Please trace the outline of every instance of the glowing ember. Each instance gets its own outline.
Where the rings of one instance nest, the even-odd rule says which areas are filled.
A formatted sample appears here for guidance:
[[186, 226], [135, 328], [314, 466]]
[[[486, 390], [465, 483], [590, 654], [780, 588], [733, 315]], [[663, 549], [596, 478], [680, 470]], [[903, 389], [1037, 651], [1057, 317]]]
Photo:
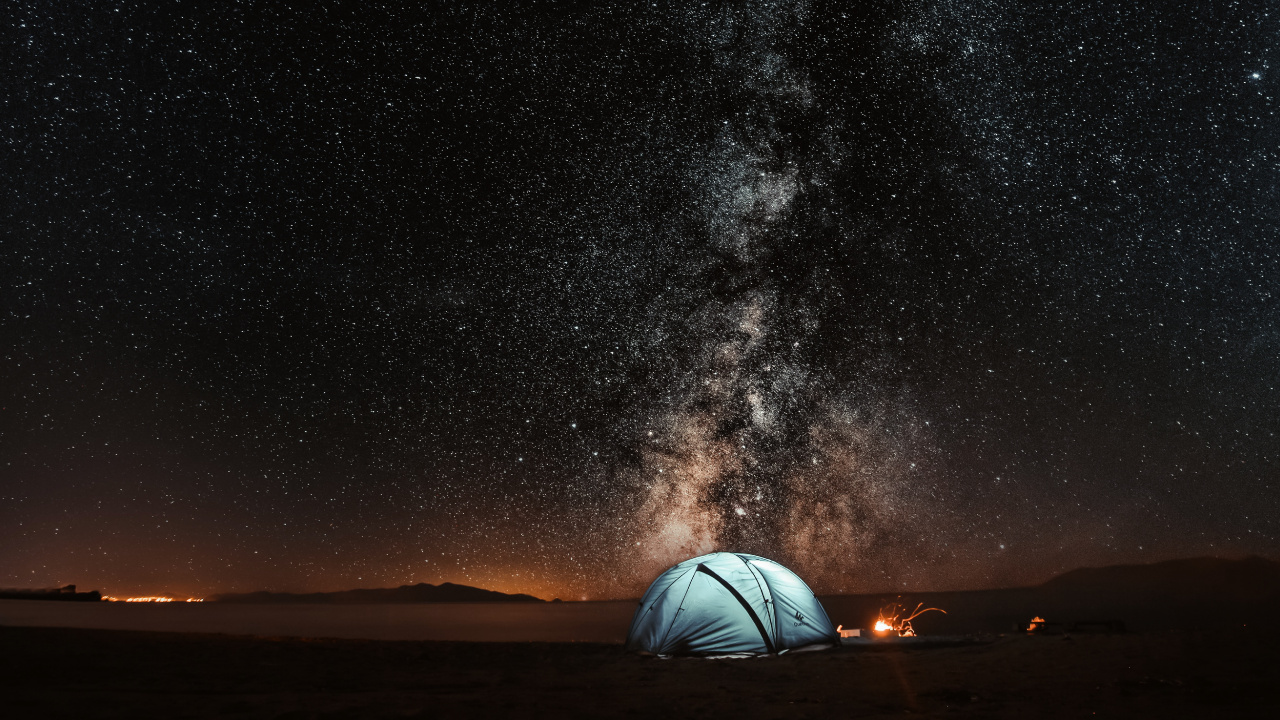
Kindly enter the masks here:
[[1034, 632], [1044, 627], [1045, 619], [1039, 616], [1035, 616], [1031, 621], [1027, 629], [1028, 632]]
[[903, 619], [905, 609], [895, 604], [886, 609], [882, 608], [874, 626], [874, 630], [877, 635], [884, 636], [894, 632], [900, 637], [916, 637], [911, 621], [925, 612], [936, 611], [946, 614], [946, 611], [939, 608], [923, 608], [923, 603], [919, 603], [912, 613]]

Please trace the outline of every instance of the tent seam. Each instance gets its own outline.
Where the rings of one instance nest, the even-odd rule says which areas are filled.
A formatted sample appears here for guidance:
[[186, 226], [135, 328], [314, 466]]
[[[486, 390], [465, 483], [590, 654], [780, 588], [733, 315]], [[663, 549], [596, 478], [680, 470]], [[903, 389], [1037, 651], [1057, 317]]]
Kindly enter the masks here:
[[[773, 592], [763, 574], [758, 572], [742, 554], [735, 554], [748, 568], [756, 582], [757, 586], [766, 605], [766, 608], [773, 606], [774, 610], [770, 614], [773, 635], [778, 636], [778, 625], [776, 615], [776, 604], [772, 600]], [[760, 588], [760, 583], [763, 578], [765, 587], [769, 587], [769, 598], [765, 597], [763, 588]]]
[[[683, 609], [683, 604], [686, 599], [693, 582], [693, 578], [696, 577], [696, 567], [690, 573], [691, 576], [689, 584], [679, 606], [670, 623], [662, 639], [658, 645], [659, 655], [664, 648], [666, 640], [670, 633], [675, 621], [679, 616]], [[672, 585], [676, 584], [673, 581]]]
[[[758, 567], [756, 570], [764, 581], [764, 587], [769, 588], [769, 594], [777, 594], [773, 592], [773, 585], [769, 584], [769, 577], [762, 572]], [[773, 624], [774, 628], [781, 628], [782, 624], [778, 622], [778, 602], [773, 602]], [[827, 623], [831, 623], [831, 620], [827, 620]], [[799, 581], [803, 583], [804, 579]]]
[[649, 605], [650, 609], [660, 601], [663, 596], [686, 574], [693, 571], [692, 569], [679, 575], [665, 588], [657, 595]]

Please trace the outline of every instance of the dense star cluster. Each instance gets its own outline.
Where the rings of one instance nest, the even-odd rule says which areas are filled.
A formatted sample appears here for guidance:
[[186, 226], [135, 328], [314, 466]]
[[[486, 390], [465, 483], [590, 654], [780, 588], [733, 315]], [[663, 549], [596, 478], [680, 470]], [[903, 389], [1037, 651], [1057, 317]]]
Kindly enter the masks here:
[[778, 558], [823, 592], [977, 587], [1037, 582], [1071, 567], [1208, 554], [1280, 553], [1280, 117], [1280, 17], [1264, 4], [1080, 2], [1045, 10], [1013, 2], [524, 2], [326, 5], [280, 2], [19, 4], [7, 25], [0, 203], [0, 587], [76, 583], [118, 593], [336, 589], [446, 580], [550, 597], [636, 597], [659, 570], [698, 552], [730, 548]]

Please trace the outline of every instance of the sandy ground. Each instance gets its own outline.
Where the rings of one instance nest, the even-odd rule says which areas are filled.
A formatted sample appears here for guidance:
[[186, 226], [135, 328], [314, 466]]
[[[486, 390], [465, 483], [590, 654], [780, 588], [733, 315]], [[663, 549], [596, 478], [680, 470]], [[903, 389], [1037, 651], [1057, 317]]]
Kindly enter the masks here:
[[1172, 718], [1280, 717], [1280, 665], [1277, 632], [1160, 633], [1037, 637], [989, 637], [989, 642], [949, 647], [841, 648], [824, 652], [750, 660], [654, 659], [625, 654], [616, 643], [485, 643], [277, 638], [56, 628], [0, 627], [0, 692], [7, 717], [232, 717], [255, 718], [471, 717], [728, 717], [761, 718], [935, 716], [966, 718], [1153, 717]]

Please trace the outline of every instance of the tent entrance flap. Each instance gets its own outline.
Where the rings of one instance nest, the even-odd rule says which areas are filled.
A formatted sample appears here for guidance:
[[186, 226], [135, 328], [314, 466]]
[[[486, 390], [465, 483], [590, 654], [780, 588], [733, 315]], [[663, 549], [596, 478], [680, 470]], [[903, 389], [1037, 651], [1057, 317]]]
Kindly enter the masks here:
[[756, 626], [764, 642], [767, 652], [771, 654], [775, 652], [774, 644], [758, 615], [738, 590], [716, 573], [700, 563], [697, 567], [697, 571], [706, 574], [717, 581], [730, 592], [746, 611]]

